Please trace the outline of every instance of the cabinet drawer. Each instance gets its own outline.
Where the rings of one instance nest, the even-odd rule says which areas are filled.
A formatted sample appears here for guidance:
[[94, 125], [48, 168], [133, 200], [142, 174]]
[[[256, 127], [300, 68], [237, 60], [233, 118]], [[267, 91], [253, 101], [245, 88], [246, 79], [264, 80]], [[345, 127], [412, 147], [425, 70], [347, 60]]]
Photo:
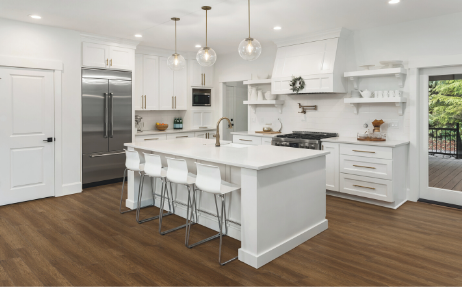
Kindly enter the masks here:
[[249, 145], [261, 145], [261, 138], [259, 137], [252, 136], [234, 135], [233, 138], [233, 142], [236, 143], [244, 144]]
[[367, 177], [341, 173], [340, 176], [340, 192], [363, 197], [384, 201], [389, 202], [393, 202], [392, 181]]
[[271, 145], [272, 139], [273, 138], [261, 138], [261, 144], [264, 145]]
[[137, 136], [135, 137], [135, 141], [138, 142], [145, 142], [159, 140], [166, 140], [167, 138], [168, 137], [164, 134], [160, 134], [162, 135], [155, 135]]
[[194, 137], [194, 133], [175, 133], [173, 134], [167, 134], [167, 138], [168, 140], [173, 139], [189, 138], [187, 137], [191, 138]]
[[371, 158], [356, 156], [344, 155], [340, 155], [340, 172], [345, 173], [358, 175], [391, 180], [392, 178], [392, 160]]
[[388, 159], [392, 160], [392, 148], [386, 147], [371, 146], [363, 145], [345, 144], [341, 144], [340, 149], [340, 154], [346, 155], [350, 155], [364, 157], [375, 158]]

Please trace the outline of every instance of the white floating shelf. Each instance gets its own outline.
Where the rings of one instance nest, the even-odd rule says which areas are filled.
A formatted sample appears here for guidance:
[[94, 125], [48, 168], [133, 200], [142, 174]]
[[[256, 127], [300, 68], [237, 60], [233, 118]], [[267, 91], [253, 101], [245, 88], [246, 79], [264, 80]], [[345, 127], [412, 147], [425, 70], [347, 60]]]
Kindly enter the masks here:
[[266, 84], [271, 84], [271, 79], [258, 79], [256, 80], [252, 80], [244, 81], [243, 84], [245, 85], [249, 85]]
[[371, 77], [375, 77], [392, 76], [398, 79], [398, 84], [400, 88], [404, 87], [405, 76], [407, 75], [407, 71], [403, 68], [389, 68], [387, 69], [364, 70], [360, 71], [346, 72], [344, 73], [344, 77], [346, 77], [353, 81], [354, 81], [354, 89], [358, 89], [359, 84], [359, 80], [360, 78]]
[[254, 113], [256, 113], [256, 105], [273, 105], [277, 108], [278, 108], [279, 113], [282, 113], [282, 107], [285, 101], [283, 100], [264, 100], [262, 101], [244, 101], [243, 104], [246, 104], [251, 106], [253, 110]]
[[395, 103], [395, 104], [398, 108], [398, 113], [401, 117], [404, 113], [404, 103], [408, 102], [407, 101], [407, 98], [401, 97], [393, 97], [389, 98], [344, 98], [344, 103], [347, 103], [354, 107], [354, 114], [358, 114], [360, 104], [375, 103]]

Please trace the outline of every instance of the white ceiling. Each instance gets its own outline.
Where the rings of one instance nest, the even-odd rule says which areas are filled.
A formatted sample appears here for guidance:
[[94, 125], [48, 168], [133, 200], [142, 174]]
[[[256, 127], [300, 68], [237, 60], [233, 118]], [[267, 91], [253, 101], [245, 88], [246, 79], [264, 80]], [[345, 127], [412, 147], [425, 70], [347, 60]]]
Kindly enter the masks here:
[[[205, 13], [200, 7], [206, 5], [212, 6], [208, 19], [209, 45], [219, 53], [237, 51], [238, 43], [248, 35], [247, 8], [247, 0], [0, 0], [0, 17], [22, 21], [66, 28], [94, 34], [137, 40], [133, 34], [142, 33], [141, 45], [170, 49], [174, 49], [174, 23], [170, 21], [170, 17], [180, 17], [178, 24], [178, 50], [187, 51], [196, 51], [195, 44], [205, 45]], [[251, 35], [264, 45], [274, 40], [342, 26], [349, 29], [356, 30], [454, 13], [462, 12], [461, 0], [401, 0], [401, 4], [389, 5], [387, 0], [251, 0]], [[29, 14], [38, 14], [42, 16], [42, 20], [34, 20], [28, 17]], [[283, 29], [279, 31], [272, 30], [277, 24]]]

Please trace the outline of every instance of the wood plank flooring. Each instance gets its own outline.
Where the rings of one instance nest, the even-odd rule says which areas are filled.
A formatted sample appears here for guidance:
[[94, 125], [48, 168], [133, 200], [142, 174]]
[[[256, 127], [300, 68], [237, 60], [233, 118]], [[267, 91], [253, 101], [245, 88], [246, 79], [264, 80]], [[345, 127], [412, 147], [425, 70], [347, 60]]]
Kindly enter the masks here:
[[[328, 196], [327, 203], [327, 217], [329, 221], [329, 229], [277, 259], [257, 270], [237, 260], [223, 267], [218, 265], [218, 241], [213, 241], [189, 250], [184, 245], [184, 229], [161, 237], [157, 231], [159, 222], [153, 221], [139, 225], [135, 222], [134, 213], [119, 215], [118, 210], [120, 183], [106, 186], [87, 189], [82, 193], [58, 198], [50, 198], [0, 207], [0, 285], [77, 285], [81, 286], [108, 285], [114, 286], [131, 285], [200, 285], [204, 286], [243, 285], [363, 285], [375, 286], [382, 285], [462, 285], [462, 211], [420, 203], [408, 202], [397, 210], [393, 210]], [[236, 255], [241, 242], [227, 237], [224, 241], [224, 258], [229, 258]], [[200, 226], [192, 226], [192, 242], [215, 233]], [[166, 229], [185, 223], [184, 219], [174, 216], [165, 218]], [[159, 211], [154, 208], [143, 209], [142, 216], [148, 216]]]
[[462, 159], [454, 159], [444, 158], [440, 156], [429, 156], [429, 186], [432, 187], [440, 188], [449, 190], [462, 191]]

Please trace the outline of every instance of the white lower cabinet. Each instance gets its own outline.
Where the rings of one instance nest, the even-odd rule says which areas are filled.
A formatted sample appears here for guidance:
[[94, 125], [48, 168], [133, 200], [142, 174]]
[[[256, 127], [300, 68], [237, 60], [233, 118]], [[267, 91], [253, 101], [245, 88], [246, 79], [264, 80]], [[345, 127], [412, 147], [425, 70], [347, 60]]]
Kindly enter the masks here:
[[167, 139], [167, 135], [166, 134], [162, 134], [160, 135], [148, 135], [144, 136], [138, 135], [135, 137], [135, 142], [141, 142], [152, 141], [161, 140], [165, 140]]
[[339, 184], [339, 154], [340, 144], [336, 143], [331, 143], [325, 142], [327, 143], [322, 143], [322, 150], [328, 151], [331, 153], [326, 156], [326, 189], [334, 191], [340, 191]]
[[195, 135], [194, 136], [198, 138], [211, 139], [215, 138], [216, 132], [205, 131], [203, 132], [195, 132]]
[[167, 140], [173, 139], [190, 138], [195, 137], [195, 136], [193, 132], [189, 133], [179, 133], [167, 134]]
[[357, 175], [341, 173], [340, 176], [340, 188], [341, 192], [383, 201], [390, 202], [394, 201], [392, 189], [392, 181], [362, 176], [357, 176]]
[[249, 145], [260, 145], [262, 144], [261, 137], [253, 136], [235, 135], [233, 135], [233, 142], [236, 143], [244, 144]]

